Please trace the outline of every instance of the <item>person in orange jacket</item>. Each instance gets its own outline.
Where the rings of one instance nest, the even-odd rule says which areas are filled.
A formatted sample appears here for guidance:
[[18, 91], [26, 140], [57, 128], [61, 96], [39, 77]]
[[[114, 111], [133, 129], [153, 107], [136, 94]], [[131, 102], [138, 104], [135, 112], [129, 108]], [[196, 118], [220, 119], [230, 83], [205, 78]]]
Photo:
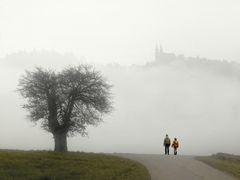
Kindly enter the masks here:
[[174, 155], [177, 155], [177, 149], [179, 146], [179, 141], [178, 143], [177, 138], [174, 138], [174, 141], [172, 142], [172, 146], [174, 149]]

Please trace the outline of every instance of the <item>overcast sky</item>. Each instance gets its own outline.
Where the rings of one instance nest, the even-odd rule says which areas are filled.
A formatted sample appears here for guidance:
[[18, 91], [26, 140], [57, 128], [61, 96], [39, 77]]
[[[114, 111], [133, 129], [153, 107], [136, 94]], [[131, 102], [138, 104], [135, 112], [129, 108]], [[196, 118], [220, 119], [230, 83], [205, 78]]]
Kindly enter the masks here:
[[80, 58], [84, 58], [91, 62], [104, 63], [109, 63], [116, 62], [120, 64], [142, 64], [153, 59], [154, 49], [157, 42], [162, 45], [165, 51], [188, 56], [195, 56], [206, 57], [212, 59], [223, 59], [240, 62], [240, 53], [239, 49], [240, 45], [240, 0], [128, 0], [65, 0], [0, 0], [0, 58], [9, 53], [16, 52], [22, 50], [30, 51], [36, 49], [55, 50], [62, 53], [67, 52], [71, 52]]

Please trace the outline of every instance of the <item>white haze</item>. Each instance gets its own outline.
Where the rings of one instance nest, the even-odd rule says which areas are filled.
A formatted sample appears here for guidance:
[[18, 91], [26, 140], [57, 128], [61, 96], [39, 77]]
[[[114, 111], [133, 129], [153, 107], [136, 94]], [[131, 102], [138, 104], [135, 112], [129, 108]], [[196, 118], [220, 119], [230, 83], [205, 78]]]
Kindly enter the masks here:
[[61, 53], [68, 52], [73, 52], [78, 57], [84, 57], [88, 60], [98, 63], [105, 63], [116, 62], [122, 64], [144, 64], [152, 59], [153, 48], [157, 41], [162, 44], [167, 51], [194, 57], [198, 56], [205, 57], [212, 59], [226, 59], [229, 61], [240, 61], [240, 54], [239, 50], [240, 42], [240, 0], [20, 0], [0, 0], [0, 57], [23, 50], [27, 51], [47, 49], [56, 51]]
[[[240, 96], [239, 67], [221, 71], [218, 66], [208, 64], [204, 66], [196, 63], [193, 68], [183, 61], [175, 62], [164, 65], [145, 68], [139, 66], [153, 61], [154, 47], [157, 43], [162, 44], [165, 51], [192, 57], [203, 57], [231, 61], [240, 63], [240, 0], [113, 0], [0, 0], [0, 80], [1, 84], [0, 93], [0, 149], [53, 149], [53, 140], [52, 135], [43, 131], [37, 123], [36, 127], [26, 119], [27, 113], [21, 107], [24, 101], [16, 92], [18, 80], [25, 70], [31, 70], [37, 65], [58, 70], [69, 65], [76, 65], [80, 63], [92, 63], [104, 74], [110, 83], [114, 85], [113, 92], [115, 110], [109, 115], [104, 118], [105, 122], [96, 127], [89, 127], [89, 137], [85, 138], [78, 136], [68, 139], [69, 150], [76, 151], [111, 152], [156, 153], [163, 153], [162, 141], [167, 132], [171, 138], [178, 137], [181, 145], [179, 154], [209, 154], [221, 151], [223, 152], [240, 154], [240, 146], [238, 142], [240, 122]], [[114, 65], [110, 66], [103, 65], [109, 63]]]
[[[176, 137], [180, 140], [181, 147], [179, 151], [180, 154], [210, 154], [218, 152], [225, 152], [229, 153], [240, 154], [240, 144], [238, 143], [240, 122], [240, 84], [237, 72], [230, 76], [224, 73], [219, 72], [206, 66], [205, 68], [197, 65], [194, 67], [189, 66], [183, 61], [179, 61], [163, 65], [145, 68], [138, 66], [125, 67], [119, 66], [96, 66], [96, 69], [101, 71], [109, 82], [114, 85], [112, 91], [114, 99], [114, 106], [115, 110], [104, 118], [104, 122], [97, 127], [88, 127], [89, 137], [76, 136], [68, 139], [68, 146], [70, 151], [104, 152], [108, 153], [115, 152], [142, 153], [163, 153], [163, 139], [166, 133], [172, 138]], [[53, 140], [52, 135], [44, 131], [37, 124], [36, 126], [26, 119], [27, 113], [20, 107], [24, 101], [16, 91], [18, 80], [26, 69], [32, 69], [36, 64], [48, 68], [60, 69], [70, 64], [78, 64], [82, 62], [70, 54], [62, 54], [44, 51], [46, 52], [20, 53], [10, 55], [4, 58], [0, 59], [0, 80], [1, 84], [0, 95], [0, 149], [23, 149], [27, 150], [32, 149], [53, 149]]]

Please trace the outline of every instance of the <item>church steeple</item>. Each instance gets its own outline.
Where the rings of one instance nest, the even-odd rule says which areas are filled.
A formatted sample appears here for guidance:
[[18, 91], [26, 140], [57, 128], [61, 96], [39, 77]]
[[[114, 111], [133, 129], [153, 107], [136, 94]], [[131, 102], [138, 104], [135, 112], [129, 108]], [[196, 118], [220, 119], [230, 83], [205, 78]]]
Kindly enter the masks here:
[[164, 54], [163, 49], [161, 45], [159, 47], [158, 43], [156, 43], [155, 52], [155, 61], [157, 61], [161, 60], [162, 55]]
[[160, 50], [158, 44], [156, 42], [155, 53], [155, 61], [161, 60], [160, 59]]
[[155, 59], [154, 63], [163, 65], [166, 64], [167, 64], [178, 59], [179, 57], [177, 56], [173, 53], [164, 52], [163, 48], [162, 47], [160, 43], [160, 46], [157, 42], [155, 48]]

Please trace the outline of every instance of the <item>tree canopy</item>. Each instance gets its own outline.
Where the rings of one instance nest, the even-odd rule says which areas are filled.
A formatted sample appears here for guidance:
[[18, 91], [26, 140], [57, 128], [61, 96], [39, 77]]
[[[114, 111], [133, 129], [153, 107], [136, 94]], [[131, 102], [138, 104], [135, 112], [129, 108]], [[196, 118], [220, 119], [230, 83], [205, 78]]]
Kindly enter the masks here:
[[19, 81], [19, 91], [22, 96], [27, 99], [27, 103], [23, 107], [30, 112], [29, 116], [32, 121], [37, 121], [41, 120], [43, 129], [53, 133], [55, 140], [55, 151], [56, 149], [56, 140], [55, 136], [60, 135], [74, 135], [79, 132], [82, 136], [87, 134], [86, 127], [89, 125], [96, 125], [103, 120], [103, 115], [110, 112], [112, 109], [112, 97], [110, 91], [111, 87], [102, 76], [100, 72], [94, 70], [93, 66], [85, 65], [80, 65], [75, 67], [69, 67], [59, 72], [56, 72], [52, 70], [48, 70], [38, 67], [33, 71], [26, 71], [26, 74], [21, 77]]

